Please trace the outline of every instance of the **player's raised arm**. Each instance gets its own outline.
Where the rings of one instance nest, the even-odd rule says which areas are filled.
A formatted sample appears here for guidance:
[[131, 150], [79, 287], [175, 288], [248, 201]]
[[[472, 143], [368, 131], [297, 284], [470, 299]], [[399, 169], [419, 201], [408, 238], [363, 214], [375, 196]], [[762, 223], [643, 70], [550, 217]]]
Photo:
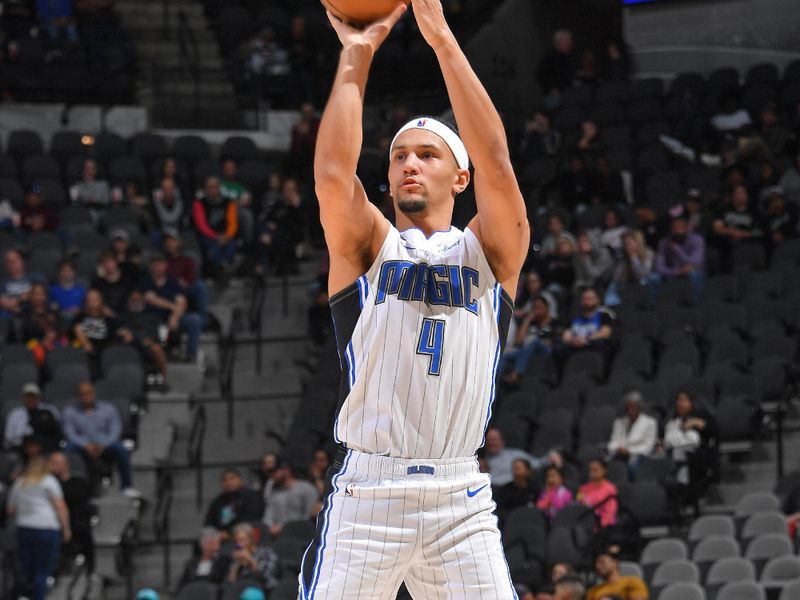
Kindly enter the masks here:
[[522, 263], [527, 255], [530, 234], [525, 205], [512, 167], [502, 121], [489, 96], [459, 46], [445, 19], [440, 0], [412, 0], [414, 14], [422, 34], [435, 52], [442, 71], [459, 130], [475, 169], [475, 186], [478, 215], [469, 226], [479, 238], [496, 277], [513, 296]]
[[349, 26], [328, 13], [329, 18], [343, 46], [331, 94], [321, 121], [317, 140], [314, 165], [315, 187], [320, 204], [321, 219], [332, 257], [351, 254], [370, 241], [375, 225], [375, 215], [380, 213], [373, 208], [356, 176], [356, 169], [362, 146], [363, 130], [362, 122], [364, 95], [370, 67], [375, 53], [406, 9], [405, 5], [400, 5], [391, 15], [361, 30]]

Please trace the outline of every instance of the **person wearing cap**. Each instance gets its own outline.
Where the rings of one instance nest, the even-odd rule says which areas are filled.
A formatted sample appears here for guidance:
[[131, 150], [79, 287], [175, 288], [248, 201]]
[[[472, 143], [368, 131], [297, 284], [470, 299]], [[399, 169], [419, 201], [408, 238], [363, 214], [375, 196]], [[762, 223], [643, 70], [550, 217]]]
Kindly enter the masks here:
[[21, 390], [22, 398], [22, 406], [17, 406], [11, 410], [6, 418], [3, 442], [3, 448], [21, 451], [24, 438], [31, 435], [37, 436], [45, 451], [50, 452], [58, 448], [62, 435], [59, 411], [55, 406], [45, 403], [41, 399], [41, 390], [36, 383], [31, 382], [24, 385]]
[[151, 588], [143, 588], [137, 592], [135, 600], [160, 600], [160, 595], [156, 591]]
[[771, 186], [763, 191], [761, 196], [763, 209], [765, 234], [770, 244], [774, 246], [788, 239], [797, 238], [798, 212], [797, 205], [786, 203], [785, 192], [780, 186]]
[[239, 596], [239, 600], [265, 600], [265, 596], [263, 591], [258, 588], [250, 586], [244, 589]]
[[202, 326], [201, 318], [197, 313], [188, 311], [188, 301], [184, 291], [175, 279], [169, 276], [166, 258], [161, 254], [154, 254], [150, 256], [149, 267], [149, 275], [140, 283], [140, 288], [144, 295], [144, 299], [149, 311], [159, 317], [172, 333], [183, 332], [187, 334], [186, 359], [190, 362], [197, 360]]
[[54, 231], [59, 223], [56, 214], [49, 206], [45, 206], [41, 187], [35, 184], [31, 187], [29, 192], [25, 197], [24, 203], [20, 211], [20, 228], [27, 233], [46, 231]]
[[246, 522], [256, 522], [262, 518], [264, 511], [264, 505], [261, 493], [247, 488], [239, 471], [233, 468], [227, 468], [222, 472], [221, 482], [222, 492], [214, 498], [209, 506], [203, 524], [229, 534], [233, 526]]
[[655, 419], [643, 413], [644, 402], [641, 393], [637, 391], [631, 391], [624, 396], [623, 401], [624, 416], [615, 419], [613, 424], [611, 437], [607, 445], [608, 452], [611, 458], [625, 461], [628, 466], [628, 473], [631, 480], [635, 479], [639, 464], [642, 458], [651, 455], [658, 439], [658, 425]]
[[296, 478], [294, 468], [284, 457], [278, 457], [275, 470], [264, 488], [264, 503], [266, 507], [263, 517], [263, 521], [273, 536], [278, 536], [284, 525], [291, 521], [310, 520], [320, 498], [319, 490], [310, 482]]
[[637, 576], [622, 576], [619, 567], [619, 558], [620, 550], [619, 546], [611, 545], [595, 557], [595, 572], [599, 579], [599, 583], [588, 590], [586, 594], [586, 600], [604, 600], [610, 597], [615, 597], [621, 600], [649, 600], [650, 595], [647, 586], [643, 580]]

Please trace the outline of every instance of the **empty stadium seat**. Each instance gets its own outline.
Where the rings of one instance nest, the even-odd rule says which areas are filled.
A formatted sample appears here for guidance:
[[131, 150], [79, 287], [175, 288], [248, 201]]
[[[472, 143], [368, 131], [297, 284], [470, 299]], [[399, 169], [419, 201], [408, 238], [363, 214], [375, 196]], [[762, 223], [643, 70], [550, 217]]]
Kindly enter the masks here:
[[705, 592], [701, 586], [696, 583], [681, 582], [677, 582], [671, 584], [661, 591], [658, 596], [658, 600], [706, 600]]
[[767, 596], [762, 586], [752, 581], [736, 581], [725, 584], [719, 591], [715, 600], [766, 600]]

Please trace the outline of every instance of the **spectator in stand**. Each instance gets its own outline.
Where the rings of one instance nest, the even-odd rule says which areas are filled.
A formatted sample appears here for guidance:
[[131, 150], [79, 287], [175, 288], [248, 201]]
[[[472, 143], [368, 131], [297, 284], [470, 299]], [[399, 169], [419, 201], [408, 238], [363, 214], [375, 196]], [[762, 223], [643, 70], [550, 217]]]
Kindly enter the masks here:
[[685, 209], [684, 214], [688, 224], [689, 231], [697, 234], [704, 238], [706, 238], [710, 232], [711, 226], [711, 218], [710, 213], [705, 204], [702, 192], [697, 188], [690, 188], [687, 192], [685, 204]]
[[604, 304], [611, 307], [619, 305], [621, 301], [618, 293], [628, 285], [638, 285], [647, 286], [654, 294], [659, 281], [658, 275], [653, 272], [655, 255], [652, 249], [647, 247], [643, 233], [639, 230], [629, 230], [623, 236], [623, 253], [615, 266], [613, 278], [606, 291]]
[[658, 437], [658, 425], [655, 419], [643, 413], [643, 397], [638, 391], [632, 391], [627, 393], [623, 399], [623, 407], [625, 415], [614, 420], [611, 437], [607, 445], [608, 452], [611, 458], [625, 461], [628, 466], [628, 474], [631, 481], [635, 480], [641, 459], [653, 453]]
[[214, 273], [219, 276], [223, 276], [231, 267], [236, 250], [235, 238], [238, 232], [238, 220], [236, 203], [226, 199], [221, 194], [219, 177], [211, 176], [206, 179], [204, 193], [193, 202], [193, 217], [194, 223], [206, 252], [206, 256]]
[[197, 266], [192, 258], [183, 253], [183, 241], [179, 230], [169, 229], [163, 229], [163, 236], [162, 249], [167, 262], [167, 274], [176, 280], [187, 296], [190, 311], [195, 312], [200, 316], [203, 328], [208, 324], [208, 314], [209, 294], [205, 281], [198, 274]]
[[242, 580], [257, 581], [263, 589], [268, 592], [273, 589], [279, 584], [281, 573], [280, 559], [271, 547], [264, 545], [256, 545], [253, 527], [247, 523], [241, 523], [233, 527], [232, 534], [235, 544], [227, 577], [227, 582], [232, 584]]
[[212, 527], [204, 527], [198, 540], [199, 554], [190, 558], [185, 567], [178, 585], [178, 591], [191, 581], [206, 581], [216, 584], [221, 584], [229, 571], [231, 558], [221, 552], [222, 537], [219, 530]]
[[185, 208], [181, 191], [177, 185], [174, 177], [165, 176], [161, 178], [160, 186], [152, 191], [152, 208], [155, 214], [155, 223], [158, 229], [172, 228], [179, 231], [184, 228], [185, 222]]
[[748, 189], [743, 182], [734, 186], [730, 193], [724, 206], [717, 214], [712, 224], [712, 229], [723, 251], [727, 250], [741, 242], [759, 240], [762, 235], [759, 218], [755, 210], [751, 205]]
[[265, 511], [263, 517], [263, 522], [269, 529], [272, 536], [277, 537], [285, 524], [291, 521], [310, 520], [314, 515], [314, 511], [320, 499], [320, 494], [317, 487], [307, 481], [296, 478], [294, 468], [286, 459], [279, 457], [275, 469], [271, 478], [264, 488], [264, 497]]
[[555, 32], [553, 36], [553, 46], [542, 58], [536, 70], [536, 78], [545, 97], [544, 104], [549, 111], [559, 106], [561, 93], [565, 90], [573, 86], [577, 71], [578, 61], [574, 48], [572, 32], [564, 28]]
[[238, 180], [238, 167], [235, 161], [228, 159], [222, 162], [222, 175], [220, 179], [220, 193], [226, 199], [235, 203], [237, 207], [238, 234], [245, 244], [252, 243], [254, 231], [254, 219], [252, 209], [252, 193]]
[[80, 180], [70, 188], [69, 193], [72, 202], [86, 207], [90, 210], [95, 224], [99, 224], [105, 211], [111, 202], [111, 193], [108, 181], [98, 178], [98, 165], [94, 159], [88, 158], [84, 161]]
[[41, 397], [41, 390], [37, 384], [32, 382], [24, 385], [21, 390], [22, 398], [22, 406], [15, 407], [8, 412], [5, 423], [3, 442], [3, 448], [21, 453], [24, 441], [27, 436], [34, 436], [39, 442], [44, 452], [51, 452], [57, 449], [62, 439], [59, 411], [55, 406], [42, 402]]
[[330, 465], [330, 458], [325, 450], [319, 449], [313, 452], [313, 456], [308, 469], [309, 480], [317, 489], [320, 498], [322, 497], [325, 488], [327, 471]]
[[530, 463], [526, 459], [520, 458], [512, 461], [512, 481], [502, 486], [496, 487], [493, 493], [497, 506], [497, 514], [502, 526], [503, 521], [511, 511], [522, 506], [534, 506], [540, 493], [534, 477], [534, 472]]
[[645, 583], [638, 576], [621, 576], [619, 566], [619, 556], [620, 550], [619, 546], [613, 545], [607, 548], [598, 555], [595, 560], [595, 572], [601, 581], [587, 592], [586, 600], [607, 600], [611, 598], [617, 598], [621, 600], [649, 600], [649, 592]]
[[110, 250], [113, 254], [125, 278], [131, 281], [137, 281], [141, 278], [142, 274], [139, 263], [132, 259], [134, 246], [130, 245], [130, 234], [125, 228], [116, 228], [110, 232], [109, 237], [111, 241], [111, 246]]
[[94, 511], [92, 504], [92, 489], [90, 484], [85, 478], [73, 476], [68, 458], [63, 452], [58, 451], [51, 454], [49, 458], [49, 468], [51, 473], [59, 481], [69, 513], [70, 527], [72, 534], [72, 539], [63, 550], [64, 555], [71, 558], [84, 555], [87, 573], [93, 573], [95, 562], [95, 545], [92, 533], [92, 519]]
[[223, 471], [221, 480], [222, 492], [212, 501], [205, 516], [204, 525], [226, 533], [228, 538], [232, 528], [240, 523], [255, 522], [261, 520], [264, 512], [264, 506], [261, 493], [247, 488], [242, 477], [236, 469], [228, 468]]
[[168, 274], [166, 260], [163, 255], [155, 254], [150, 257], [149, 266], [149, 275], [143, 281], [141, 286], [148, 309], [160, 318], [162, 322], [166, 324], [170, 332], [175, 333], [182, 331], [187, 334], [186, 355], [186, 360], [193, 363], [199, 359], [199, 350], [200, 336], [202, 332], [202, 319], [198, 313], [188, 311], [188, 301], [178, 282]]
[[598, 292], [592, 288], [587, 288], [581, 294], [581, 306], [579, 314], [573, 319], [569, 328], [564, 330], [561, 340], [569, 352], [585, 350], [604, 352], [609, 351], [613, 327], [613, 320], [607, 311], [601, 308]]
[[559, 309], [555, 296], [543, 288], [542, 280], [538, 272], [531, 270], [524, 275], [524, 283], [517, 295], [517, 300], [515, 304], [519, 308], [515, 310], [515, 319], [522, 320], [531, 312], [533, 300], [540, 296], [547, 301], [549, 313], [553, 319], [558, 319]]
[[58, 312], [49, 307], [47, 287], [41, 283], [34, 283], [31, 288], [30, 301], [23, 309], [19, 334], [21, 340], [31, 351], [40, 367], [44, 365], [46, 354], [56, 348], [67, 345], [68, 341], [65, 324]]
[[[7, 512], [10, 517], [14, 517], [16, 525], [17, 556], [22, 580], [19, 591], [22, 596], [28, 596], [33, 600], [45, 600], [48, 593], [48, 579], [53, 576], [57, 568], [62, 538], [68, 544], [72, 536], [68, 511], [60, 486], [55, 478], [49, 474], [45, 457], [39, 456], [31, 459], [22, 475], [12, 486], [7, 503]], [[24, 589], [25, 585], [29, 586], [31, 594]]]
[[564, 221], [561, 215], [554, 212], [549, 215], [547, 219], [547, 233], [542, 241], [541, 248], [541, 253], [545, 256], [556, 253], [558, 248], [558, 244], [563, 236], [568, 237], [573, 244], [577, 245], [577, 240], [566, 228]]
[[606, 47], [606, 59], [603, 68], [604, 79], [607, 81], [627, 81], [630, 76], [631, 66], [627, 44], [622, 40], [608, 40]]
[[55, 212], [48, 206], [44, 204], [41, 187], [38, 185], [33, 185], [24, 200], [24, 204], [20, 211], [20, 221], [19, 225], [22, 230], [27, 233], [31, 233], [45, 231], [54, 231], [58, 225], [58, 221]]
[[555, 582], [555, 594], [552, 600], [585, 600], [585, 587], [581, 578], [576, 576], [566, 576]]
[[609, 206], [614, 206], [624, 203], [626, 198], [624, 188], [623, 178], [619, 170], [614, 167], [606, 156], [601, 154], [595, 159], [594, 192], [592, 199], [593, 203], [605, 204]]
[[300, 109], [301, 116], [300, 121], [292, 128], [292, 137], [289, 150], [288, 163], [291, 167], [295, 176], [304, 179], [312, 170], [317, 137], [320, 121], [312, 102], [304, 102]]
[[490, 427], [486, 434], [485, 457], [492, 479], [492, 486], [503, 486], [513, 481], [513, 462], [518, 459], [526, 460], [533, 468], [538, 470], [549, 464], [559, 467], [563, 466], [563, 460], [560, 454], [556, 452], [550, 452], [546, 457], [535, 458], [524, 451], [519, 449], [506, 447], [502, 433], [496, 428]]
[[40, 21], [48, 37], [51, 42], [60, 42], [62, 38], [71, 44], [75, 44], [79, 42], [77, 26], [73, 14], [73, 9], [72, 0], [36, 0], [36, 11]]
[[573, 150], [578, 153], [583, 155], [586, 161], [590, 161], [594, 155], [598, 152], [601, 146], [601, 141], [598, 136], [599, 134], [599, 129], [597, 125], [594, 121], [587, 119], [581, 123], [580, 135], [576, 141]]
[[787, 201], [796, 206], [800, 206], [800, 153], [798, 153], [792, 166], [784, 172], [779, 182], [780, 187], [785, 191]]
[[[533, 298], [531, 311], [527, 314], [518, 328], [512, 347], [502, 356], [498, 366], [498, 372], [503, 374], [503, 381], [511, 385], [516, 385], [527, 370], [528, 363], [533, 356], [538, 354], [546, 356], [552, 356], [559, 335], [560, 323], [551, 316], [547, 300], [543, 297]], [[505, 374], [505, 366], [512, 360], [513, 366], [509, 373]]]
[[266, 274], [269, 263], [274, 264], [276, 272], [280, 275], [297, 272], [297, 247], [303, 240], [304, 233], [302, 199], [296, 180], [291, 178], [284, 181], [280, 201], [262, 211], [258, 218], [258, 238], [256, 250], [258, 263], [257, 270], [261, 275]]
[[153, 218], [152, 206], [147, 195], [141, 191], [138, 184], [134, 182], [128, 182], [112, 191], [112, 202], [116, 205], [120, 205], [130, 207], [137, 214], [137, 223], [140, 230], [145, 231], [150, 231], [155, 225]]
[[526, 124], [525, 131], [519, 150], [519, 157], [521, 162], [526, 163], [538, 159], [550, 157], [556, 158], [561, 148], [562, 140], [561, 133], [552, 128], [550, 120], [544, 111], [537, 110]]
[[99, 291], [105, 303], [107, 314], [112, 315], [122, 312], [125, 308], [129, 294], [136, 287], [136, 281], [125, 274], [115, 256], [113, 252], [107, 251], [102, 254], [99, 260], [98, 275], [92, 279], [90, 287]]
[[[551, 567], [549, 581], [540, 587], [536, 595], [534, 600], [564, 600], [556, 595], [557, 591], [556, 586], [563, 580], [567, 581], [578, 577], [574, 567], [566, 563], [556, 563]], [[531, 593], [531, 599], [534, 597]], [[582, 596], [579, 600], [583, 600]]]
[[72, 319], [80, 311], [84, 301], [86, 293], [86, 288], [76, 280], [76, 270], [74, 264], [68, 258], [59, 262], [56, 282], [50, 285], [48, 293], [49, 301], [51, 307], [59, 312], [62, 318]]
[[540, 494], [536, 504], [537, 508], [540, 510], [552, 521], [561, 510], [573, 502], [573, 497], [572, 493], [564, 484], [564, 477], [561, 469], [553, 465], [549, 465], [546, 470], [545, 487]]
[[762, 194], [764, 210], [764, 230], [769, 243], [774, 246], [788, 239], [793, 239], [797, 237], [798, 213], [797, 205], [786, 203], [784, 190], [777, 185], [764, 190]]
[[138, 498], [142, 495], [133, 488], [129, 452], [122, 442], [122, 422], [117, 408], [111, 403], [97, 399], [94, 387], [89, 381], [78, 384], [78, 406], [68, 406], [63, 411], [63, 429], [67, 441], [66, 450], [78, 452], [90, 465], [100, 460], [116, 464], [120, 478], [120, 486], [124, 495], [129, 498]]
[[94, 375], [99, 375], [102, 355], [104, 349], [116, 341], [120, 321], [115, 317], [110, 316], [101, 294], [97, 289], [90, 289], [87, 293], [84, 304], [83, 311], [76, 316], [72, 323], [71, 329], [74, 336], [90, 360], [90, 365]]
[[262, 494], [265, 487], [272, 477], [276, 468], [278, 458], [276, 454], [268, 451], [267, 453], [263, 454], [258, 471], [258, 481], [256, 485], [256, 490]]
[[610, 249], [615, 256], [620, 256], [623, 251], [623, 242], [622, 237], [628, 229], [623, 220], [620, 211], [614, 207], [610, 207], [605, 210], [603, 227], [599, 240], [601, 245]]
[[564, 233], [558, 239], [555, 251], [545, 257], [542, 273], [547, 285], [547, 291], [562, 299], [569, 293], [573, 286], [575, 277], [574, 263], [573, 259], [577, 250], [577, 244], [573, 242], [574, 238], [570, 234]]
[[676, 477], [678, 483], [685, 486], [700, 484], [708, 473], [718, 469], [717, 438], [717, 429], [716, 420], [709, 412], [698, 407], [689, 392], [681, 389], [676, 396], [674, 412], [671, 419], [666, 423], [663, 446], [679, 468]]
[[700, 235], [689, 231], [688, 223], [685, 217], [678, 217], [671, 222], [669, 235], [659, 240], [655, 261], [655, 270], [658, 275], [666, 279], [673, 279], [685, 277], [691, 281], [696, 299], [701, 297], [705, 282], [705, 241]]
[[576, 498], [578, 502], [594, 510], [595, 516], [599, 522], [601, 529], [615, 524], [618, 512], [617, 487], [607, 479], [608, 472], [606, 463], [598, 458], [590, 461], [588, 465], [589, 481], [580, 487]]
[[580, 212], [592, 203], [597, 191], [597, 183], [594, 175], [588, 166], [585, 157], [580, 153], [573, 150], [568, 159], [567, 169], [558, 177], [558, 185], [560, 197], [560, 206], [572, 212], [576, 211]]
[[578, 233], [577, 242], [577, 252], [572, 256], [575, 275], [574, 287], [579, 288], [591, 287], [600, 289], [605, 287], [610, 280], [614, 269], [614, 261], [608, 249], [600, 245], [593, 235], [586, 231]]
[[20, 316], [25, 305], [30, 299], [31, 288], [34, 282], [45, 282], [45, 279], [37, 274], [28, 274], [26, 270], [25, 261], [21, 253], [14, 248], [6, 252], [4, 258], [4, 264], [7, 277], [0, 282], [0, 316], [8, 320], [12, 320], [16, 317]]
[[151, 359], [158, 372], [154, 384], [161, 386], [167, 386], [167, 358], [166, 353], [159, 340], [159, 328], [161, 321], [158, 316], [148, 310], [142, 291], [134, 289], [129, 296], [126, 310], [119, 315], [118, 321], [119, 327], [117, 335], [123, 343], [134, 346], [145, 358]]

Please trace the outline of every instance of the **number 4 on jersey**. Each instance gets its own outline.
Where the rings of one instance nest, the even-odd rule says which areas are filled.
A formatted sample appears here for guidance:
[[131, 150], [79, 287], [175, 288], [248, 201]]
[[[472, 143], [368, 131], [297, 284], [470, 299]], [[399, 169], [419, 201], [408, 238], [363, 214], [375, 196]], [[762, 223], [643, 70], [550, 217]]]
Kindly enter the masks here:
[[445, 321], [427, 318], [423, 320], [417, 351], [417, 354], [429, 356], [430, 360], [428, 371], [429, 375], [439, 376], [441, 371], [442, 361], [442, 352], [444, 339], [445, 325]]

